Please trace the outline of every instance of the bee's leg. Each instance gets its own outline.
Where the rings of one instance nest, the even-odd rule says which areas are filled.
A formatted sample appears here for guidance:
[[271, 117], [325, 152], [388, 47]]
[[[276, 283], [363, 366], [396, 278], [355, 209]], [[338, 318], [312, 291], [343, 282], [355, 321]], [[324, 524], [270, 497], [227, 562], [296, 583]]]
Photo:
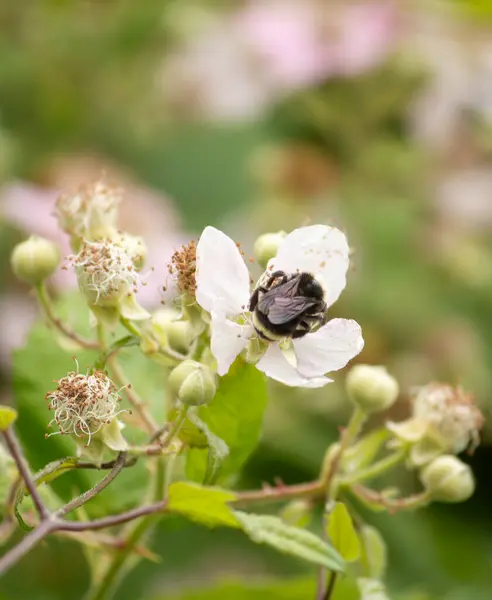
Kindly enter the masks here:
[[271, 274], [266, 285], [268, 289], [277, 278], [281, 278], [281, 284], [285, 283], [288, 279], [288, 277], [284, 271], [278, 270], [280, 271], [276, 271]]
[[294, 339], [298, 338], [303, 337], [310, 332], [311, 328], [311, 326], [309, 322], [305, 321], [301, 321], [298, 325], [295, 332], [293, 333], [292, 338]]

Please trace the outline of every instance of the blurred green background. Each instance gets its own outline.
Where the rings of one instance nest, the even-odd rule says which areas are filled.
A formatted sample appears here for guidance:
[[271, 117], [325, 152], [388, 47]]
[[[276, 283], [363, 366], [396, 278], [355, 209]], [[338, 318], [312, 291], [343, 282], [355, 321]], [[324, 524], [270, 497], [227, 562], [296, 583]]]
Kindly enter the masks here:
[[[250, 252], [257, 234], [320, 221], [344, 229], [353, 248], [353, 266], [346, 292], [332, 310], [334, 316], [350, 316], [362, 324], [366, 345], [359, 361], [386, 365], [406, 390], [436, 379], [461, 385], [474, 394], [488, 420], [492, 409], [492, 4], [487, 1], [326, 2], [314, 0], [251, 2], [145, 0], [3, 0], [0, 4], [0, 294], [2, 395], [9, 402], [10, 350], [21, 343], [36, 310], [9, 270], [8, 257], [13, 244], [32, 230], [58, 239], [50, 212], [57, 193], [105, 174], [127, 189], [123, 227], [153, 239], [153, 266], [163, 268], [179, 241], [195, 238], [206, 224], [222, 227]], [[389, 544], [388, 590], [398, 598], [461, 600], [483, 600], [492, 596], [492, 494], [490, 430], [486, 424], [481, 447], [469, 458], [479, 482], [474, 499], [460, 506], [436, 505], [418, 514], [369, 517], [380, 528]], [[205, 530], [175, 519], [161, 523], [152, 545], [163, 562], [141, 562], [115, 597], [119, 600], [172, 598], [214, 583], [299, 578], [308, 581], [292, 587], [292, 598], [311, 597], [312, 569], [245, 541], [237, 532]], [[242, 475], [241, 487], [258, 486], [279, 476], [289, 484], [315, 477], [326, 448], [349, 412], [343, 393], [343, 372], [326, 390], [293, 392], [274, 385], [262, 442]], [[52, 540], [27, 558], [2, 581], [0, 598], [80, 599], [90, 576], [81, 550], [73, 542]], [[233, 584], [208, 598], [243, 598]], [[256, 590], [256, 597], [275, 598], [274, 587]], [[391, 417], [407, 415], [405, 395]], [[53, 284], [62, 292], [71, 282], [60, 277]]]

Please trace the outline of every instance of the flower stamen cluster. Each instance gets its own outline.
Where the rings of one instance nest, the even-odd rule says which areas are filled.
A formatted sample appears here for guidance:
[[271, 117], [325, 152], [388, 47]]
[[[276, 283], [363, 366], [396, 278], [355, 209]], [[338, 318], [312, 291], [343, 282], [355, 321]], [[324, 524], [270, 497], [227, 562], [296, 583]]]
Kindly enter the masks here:
[[180, 292], [188, 295], [194, 298], [196, 290], [196, 246], [195, 241], [191, 240], [187, 245], [182, 245], [181, 248], [175, 251], [168, 266], [168, 271], [170, 275], [176, 278], [177, 287]]
[[82, 186], [74, 193], [64, 194], [57, 199], [55, 210], [55, 214], [62, 230], [74, 237], [94, 239], [108, 233], [108, 230], [115, 227], [116, 223], [118, 207], [122, 199], [122, 189], [108, 185], [102, 181], [97, 181], [91, 184]]
[[123, 411], [118, 409], [121, 398], [115, 386], [103, 371], [97, 371], [86, 375], [75, 372], [71, 372], [58, 381], [57, 389], [47, 393], [45, 398], [48, 403], [48, 408], [54, 412], [54, 416], [49, 424], [50, 428], [55, 422], [59, 430], [48, 435], [54, 435], [59, 434], [87, 438], [87, 446], [90, 442], [92, 437], [105, 425], [109, 425], [114, 418]]
[[85, 240], [78, 255], [71, 258], [77, 271], [80, 286], [93, 303], [103, 305], [110, 301], [117, 300], [124, 295], [130, 295], [138, 290], [138, 286], [140, 282], [140, 277], [132, 259], [121, 245], [110, 241], [92, 242]]

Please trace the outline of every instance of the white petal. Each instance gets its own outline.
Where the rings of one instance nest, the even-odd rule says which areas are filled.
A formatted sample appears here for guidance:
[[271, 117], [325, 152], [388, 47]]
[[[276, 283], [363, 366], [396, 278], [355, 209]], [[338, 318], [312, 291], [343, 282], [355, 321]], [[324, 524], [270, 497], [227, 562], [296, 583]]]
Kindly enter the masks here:
[[360, 326], [354, 320], [340, 319], [333, 319], [314, 333], [308, 334], [302, 338], [293, 340], [294, 347], [297, 359], [297, 367], [300, 373], [307, 377], [319, 376], [329, 372], [338, 370], [343, 367], [362, 350], [364, 343]]
[[277, 344], [271, 344], [264, 355], [256, 365], [259, 370], [263, 372], [269, 377], [289, 386], [296, 387], [303, 387], [314, 388], [321, 387], [332, 381], [328, 378], [324, 377], [307, 378], [301, 375], [292, 364], [289, 363]]
[[250, 296], [250, 276], [247, 268], [235, 243], [226, 235], [218, 229], [209, 226], [204, 229], [197, 246], [196, 273], [196, 298], [201, 307], [209, 312], [220, 307], [220, 311], [229, 316], [235, 316], [244, 311]]
[[217, 362], [217, 371], [220, 376], [226, 375], [231, 365], [242, 350], [246, 347], [253, 332], [253, 327], [250, 325], [241, 325], [227, 319], [223, 315], [213, 312], [211, 325], [212, 329], [211, 342], [211, 350]]
[[349, 248], [346, 237], [340, 230], [324, 225], [314, 225], [294, 230], [283, 240], [276, 257], [269, 262], [269, 266], [274, 270], [280, 270], [290, 273], [298, 271], [307, 272], [318, 276], [325, 288], [327, 306], [331, 305], [338, 299], [346, 284], [346, 274], [349, 264]]

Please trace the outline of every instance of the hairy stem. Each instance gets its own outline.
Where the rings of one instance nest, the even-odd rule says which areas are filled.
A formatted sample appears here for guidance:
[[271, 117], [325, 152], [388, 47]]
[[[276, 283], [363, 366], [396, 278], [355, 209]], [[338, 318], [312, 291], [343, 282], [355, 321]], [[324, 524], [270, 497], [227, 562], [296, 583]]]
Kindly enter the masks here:
[[101, 492], [112, 482], [125, 466], [126, 458], [126, 452], [120, 452], [110, 472], [98, 483], [92, 488], [72, 500], [59, 510], [56, 514], [57, 517], [62, 517], [66, 515], [70, 512], [78, 508], [86, 503], [96, 496]]
[[52, 303], [47, 291], [46, 287], [43, 283], [36, 287], [37, 297], [47, 319], [66, 337], [77, 343], [80, 346], [87, 349], [99, 349], [99, 343], [95, 341], [84, 338], [78, 334], [64, 323], [61, 319], [56, 316]]
[[37, 490], [36, 485], [24, 459], [22, 451], [13, 429], [9, 428], [3, 432], [6, 442], [9, 451], [17, 466], [18, 470], [24, 481], [25, 485], [31, 496], [37, 512], [42, 520], [48, 519], [50, 515], [50, 512], [44, 504]]

